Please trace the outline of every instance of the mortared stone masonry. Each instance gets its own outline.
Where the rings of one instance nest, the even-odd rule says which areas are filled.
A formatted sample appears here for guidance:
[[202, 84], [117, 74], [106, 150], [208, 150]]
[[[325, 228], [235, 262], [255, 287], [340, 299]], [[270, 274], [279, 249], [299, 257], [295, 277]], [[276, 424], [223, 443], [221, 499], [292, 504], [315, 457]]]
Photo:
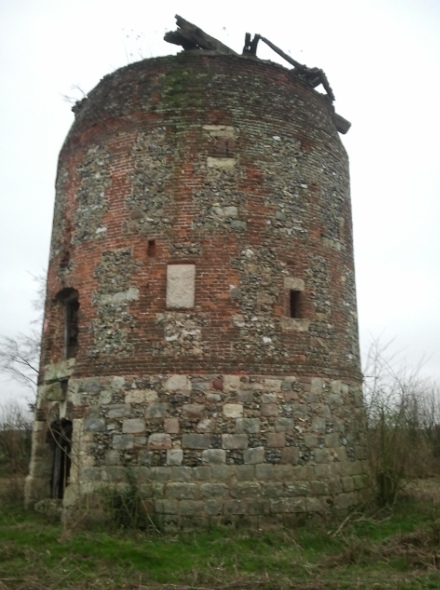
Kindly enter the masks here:
[[184, 525], [245, 520], [251, 523], [282, 520], [296, 514], [349, 508], [359, 502], [365, 485], [365, 448], [347, 155], [336, 130], [332, 102], [282, 66], [245, 56], [189, 51], [173, 56], [144, 60], [105, 76], [88, 97], [75, 106], [75, 121], [60, 152], [49, 268], [37, 410], [27, 497], [31, 503], [50, 497], [63, 498], [64, 512], [73, 516], [86, 497], [126, 483], [129, 472], [151, 512], [165, 524]]

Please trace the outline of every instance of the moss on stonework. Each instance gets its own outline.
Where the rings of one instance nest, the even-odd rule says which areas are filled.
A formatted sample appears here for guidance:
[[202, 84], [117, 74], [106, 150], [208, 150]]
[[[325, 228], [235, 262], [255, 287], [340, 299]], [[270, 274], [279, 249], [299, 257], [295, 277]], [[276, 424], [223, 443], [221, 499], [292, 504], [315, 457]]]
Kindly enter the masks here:
[[[168, 70], [163, 79], [162, 98], [162, 108], [159, 110], [166, 110], [173, 109], [186, 110], [192, 108], [199, 108], [205, 106], [205, 95], [203, 91], [206, 83], [211, 77], [203, 72], [196, 72], [192, 69], [175, 68], [174, 70]], [[195, 92], [196, 87], [200, 89], [200, 92]]]

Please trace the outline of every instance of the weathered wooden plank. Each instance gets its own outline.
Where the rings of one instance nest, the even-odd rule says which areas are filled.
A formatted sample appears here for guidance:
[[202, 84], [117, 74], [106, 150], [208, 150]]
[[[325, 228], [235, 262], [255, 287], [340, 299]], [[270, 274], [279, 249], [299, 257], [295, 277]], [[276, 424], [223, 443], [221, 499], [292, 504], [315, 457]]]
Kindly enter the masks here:
[[250, 33], [246, 33], [245, 38], [245, 44], [243, 50], [243, 55], [248, 54], [257, 56], [256, 55], [257, 47], [259, 39], [260, 39], [260, 35], [256, 34], [253, 40], [251, 40], [251, 35]]
[[204, 32], [204, 31], [195, 25], [184, 19], [180, 16], [176, 15], [176, 22], [179, 28], [175, 31], [167, 32], [164, 37], [164, 40], [173, 44], [182, 46], [185, 50], [196, 49], [201, 49], [213, 51], [224, 54], [236, 54], [236, 52], [218, 40]]
[[260, 35], [255, 35], [255, 37], [257, 37], [270, 47], [273, 51], [279, 55], [289, 63], [295, 67], [295, 68], [302, 69], [306, 68], [307, 67], [292, 58], [284, 52], [278, 47], [266, 38]]
[[351, 127], [351, 123], [347, 120], [338, 114], [334, 113], [333, 119], [335, 123], [337, 130], [339, 133], [346, 134], [350, 128]]
[[252, 41], [249, 33], [246, 33], [245, 44], [243, 51], [244, 54], [248, 53], [256, 55], [256, 50], [257, 44], [260, 39], [281, 57], [294, 66], [295, 72], [305, 80], [313, 87], [315, 87], [322, 84], [328, 95], [333, 102], [335, 99], [334, 95], [324, 71], [318, 68], [310, 68], [295, 60], [266, 38], [258, 34], [255, 35]]

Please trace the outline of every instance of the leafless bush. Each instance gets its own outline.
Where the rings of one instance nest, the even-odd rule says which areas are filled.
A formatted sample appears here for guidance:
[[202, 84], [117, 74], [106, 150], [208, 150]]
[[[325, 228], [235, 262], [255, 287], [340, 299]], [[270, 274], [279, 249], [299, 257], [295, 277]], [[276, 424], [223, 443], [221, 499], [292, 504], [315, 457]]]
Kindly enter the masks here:
[[38, 365], [40, 346], [40, 340], [39, 335], [36, 330], [31, 330], [29, 335], [19, 334], [16, 338], [6, 337], [7, 336], [0, 337], [0, 371], [8, 376], [13, 380], [25, 386], [35, 392], [38, 373]]
[[33, 277], [37, 285], [36, 290], [36, 296], [32, 303], [37, 313], [35, 319], [30, 322], [29, 329], [26, 334], [19, 334], [14, 337], [0, 335], [0, 373], [4, 374], [14, 381], [25, 386], [35, 394], [38, 374], [38, 370], [40, 351], [41, 329], [45, 296], [45, 274], [41, 274]]
[[24, 499], [24, 478], [27, 473], [30, 459], [32, 430], [32, 417], [29, 410], [17, 402], [11, 402], [0, 406], [0, 505], [6, 506], [21, 505]]
[[420, 376], [420, 367], [411, 370], [389, 354], [389, 345], [383, 345], [376, 339], [370, 348], [364, 373], [364, 388], [367, 417], [370, 465], [376, 482], [378, 499], [383, 504], [392, 503], [405, 478], [429, 475], [440, 468], [440, 394], [438, 384]]
[[31, 448], [32, 420], [31, 413], [23, 406], [16, 402], [10, 402], [0, 406], [0, 467], [5, 475], [20, 474], [25, 474], [28, 468]]

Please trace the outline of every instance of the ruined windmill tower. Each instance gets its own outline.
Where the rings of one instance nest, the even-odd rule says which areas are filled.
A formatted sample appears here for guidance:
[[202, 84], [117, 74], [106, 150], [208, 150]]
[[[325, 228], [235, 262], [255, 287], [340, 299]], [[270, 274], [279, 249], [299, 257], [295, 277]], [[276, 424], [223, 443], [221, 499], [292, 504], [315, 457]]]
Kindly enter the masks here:
[[[177, 16], [179, 29], [165, 37], [186, 49], [178, 55], [144, 60], [109, 74], [75, 109], [76, 118], [60, 154], [48, 280], [37, 415], [27, 501], [62, 497], [66, 513], [75, 513], [83, 497], [134, 478], [150, 509], [166, 523], [275, 519], [298, 513], [348, 507], [358, 502], [364, 483], [365, 456], [347, 155], [337, 133], [347, 131], [349, 124], [334, 112], [332, 91], [323, 72], [289, 60], [294, 69], [259, 60], [254, 53], [259, 39], [278, 49], [262, 37], [247, 38], [243, 55], [239, 55]], [[314, 90], [321, 82], [327, 94]]]

